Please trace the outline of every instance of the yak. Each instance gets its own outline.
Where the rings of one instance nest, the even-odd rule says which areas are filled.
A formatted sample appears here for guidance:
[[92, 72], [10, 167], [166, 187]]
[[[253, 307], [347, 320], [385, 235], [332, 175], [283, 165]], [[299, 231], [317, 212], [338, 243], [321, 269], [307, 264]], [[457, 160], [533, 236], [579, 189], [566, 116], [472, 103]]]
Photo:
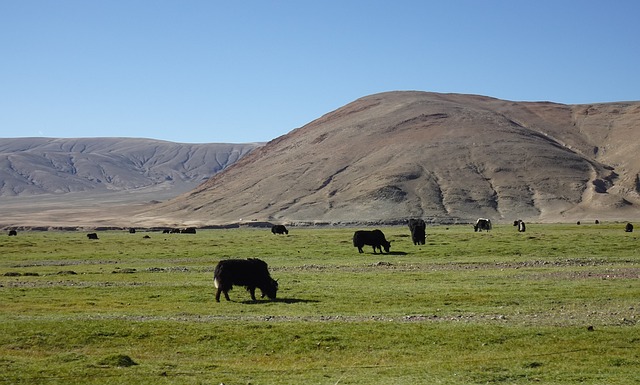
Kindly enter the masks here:
[[476, 232], [484, 230], [488, 231], [492, 229], [491, 219], [479, 218], [474, 226], [473, 225], [475, 233]]
[[288, 231], [284, 225], [273, 225], [271, 228], [271, 232], [274, 234], [287, 234], [288, 236]]
[[255, 292], [256, 288], [261, 289], [263, 299], [266, 295], [269, 299], [275, 299], [278, 288], [278, 282], [270, 277], [267, 263], [257, 258], [250, 258], [246, 259], [230, 259], [220, 261], [215, 268], [214, 273], [214, 284], [217, 289], [215, 298], [216, 302], [220, 302], [220, 294], [223, 293], [227, 301], [231, 301], [228, 294], [233, 285], [244, 286], [250, 294], [252, 300], [256, 302]]
[[426, 241], [426, 224], [424, 220], [420, 219], [409, 219], [408, 226], [410, 230], [412, 239], [414, 245], [424, 245]]
[[374, 254], [376, 254], [376, 248], [382, 253], [382, 248], [384, 248], [385, 252], [388, 253], [390, 249], [390, 242], [386, 240], [384, 235], [382, 231], [378, 229], [370, 231], [364, 230], [359, 230], [354, 233], [353, 240], [353, 245], [358, 248], [359, 253], [363, 253], [362, 247], [365, 245], [369, 245], [373, 247]]

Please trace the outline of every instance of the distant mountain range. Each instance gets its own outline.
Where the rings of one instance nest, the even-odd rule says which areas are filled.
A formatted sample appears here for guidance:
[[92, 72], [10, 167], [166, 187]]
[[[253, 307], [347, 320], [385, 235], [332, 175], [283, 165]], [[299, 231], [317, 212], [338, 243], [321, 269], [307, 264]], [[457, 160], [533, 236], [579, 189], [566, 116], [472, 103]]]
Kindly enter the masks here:
[[0, 196], [47, 194], [56, 194], [85, 191], [132, 191], [151, 188], [180, 189], [185, 184], [201, 183], [239, 159], [258, 146], [257, 144], [183, 144], [147, 139], [109, 138], [56, 139], [42, 138], [19, 138], [15, 139], [1, 139], [0, 145]]
[[[73, 225], [87, 220], [87, 209], [105, 208], [104, 204], [108, 202], [107, 213], [128, 204], [162, 200], [174, 197], [195, 187], [261, 145], [257, 143], [239, 144], [188, 144], [146, 139], [124, 138], [86, 138], [72, 139], [50, 138], [18, 138], [14, 139], [0, 139], [0, 226], [28, 223]], [[98, 212], [91, 212], [95, 219], [102, 218], [102, 214]], [[76, 220], [73, 216], [73, 211], [78, 211]]]
[[604, 220], [629, 221], [640, 220], [640, 102], [620, 102], [572, 105], [543, 102], [516, 102], [475, 95], [404, 91], [376, 94], [356, 100], [266, 144], [180, 144], [144, 139], [49, 139], [41, 138], [4, 139], [0, 140], [0, 226], [141, 226], [199, 226], [258, 222], [359, 224], [399, 224], [411, 216], [438, 223], [466, 223], [483, 216], [504, 223], [520, 219], [539, 222], [555, 222]]

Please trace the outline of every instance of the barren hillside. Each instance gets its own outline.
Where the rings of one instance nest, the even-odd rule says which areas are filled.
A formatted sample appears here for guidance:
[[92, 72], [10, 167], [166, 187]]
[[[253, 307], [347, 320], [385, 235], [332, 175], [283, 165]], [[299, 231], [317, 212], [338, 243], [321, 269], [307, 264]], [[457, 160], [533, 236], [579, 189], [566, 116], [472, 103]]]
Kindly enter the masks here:
[[108, 225], [117, 222], [130, 215], [132, 208], [154, 201], [167, 200], [192, 189], [260, 145], [258, 144], [186, 144], [146, 139], [108, 138], [57, 139], [49, 138], [0, 139], [0, 227], [11, 225], [41, 226]]
[[640, 149], [640, 102], [623, 102], [586, 105], [565, 105], [546, 102], [511, 102], [481, 96], [419, 92], [390, 92], [361, 98], [261, 147], [192, 191], [168, 202], [160, 204], [134, 218], [139, 223], [186, 223], [199, 225], [258, 220], [281, 222], [394, 222], [409, 217], [419, 217], [438, 222], [468, 221], [481, 216], [507, 222], [519, 218], [530, 221], [572, 221], [577, 219], [630, 220], [640, 218], [640, 160], [636, 155]]

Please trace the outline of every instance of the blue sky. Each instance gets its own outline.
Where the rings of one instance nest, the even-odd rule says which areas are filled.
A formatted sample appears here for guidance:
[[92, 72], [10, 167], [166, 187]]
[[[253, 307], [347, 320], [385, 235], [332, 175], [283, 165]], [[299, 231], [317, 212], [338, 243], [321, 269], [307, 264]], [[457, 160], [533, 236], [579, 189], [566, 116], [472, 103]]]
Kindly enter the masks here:
[[360, 97], [384, 91], [413, 90], [477, 94], [518, 101], [549, 101], [568, 104], [640, 100], [640, 1], [503, 0], [449, 1], [325, 1], [101, 0], [0, 0], [0, 137], [140, 137], [192, 143], [270, 141]]

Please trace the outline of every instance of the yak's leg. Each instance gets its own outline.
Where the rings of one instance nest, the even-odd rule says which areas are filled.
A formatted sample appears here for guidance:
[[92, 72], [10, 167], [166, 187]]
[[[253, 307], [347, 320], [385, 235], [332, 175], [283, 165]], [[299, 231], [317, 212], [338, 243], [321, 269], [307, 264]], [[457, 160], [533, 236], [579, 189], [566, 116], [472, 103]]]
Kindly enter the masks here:
[[256, 301], [255, 293], [255, 289], [257, 288], [254, 287], [249, 287], [248, 289], [252, 300], [255, 301]]

